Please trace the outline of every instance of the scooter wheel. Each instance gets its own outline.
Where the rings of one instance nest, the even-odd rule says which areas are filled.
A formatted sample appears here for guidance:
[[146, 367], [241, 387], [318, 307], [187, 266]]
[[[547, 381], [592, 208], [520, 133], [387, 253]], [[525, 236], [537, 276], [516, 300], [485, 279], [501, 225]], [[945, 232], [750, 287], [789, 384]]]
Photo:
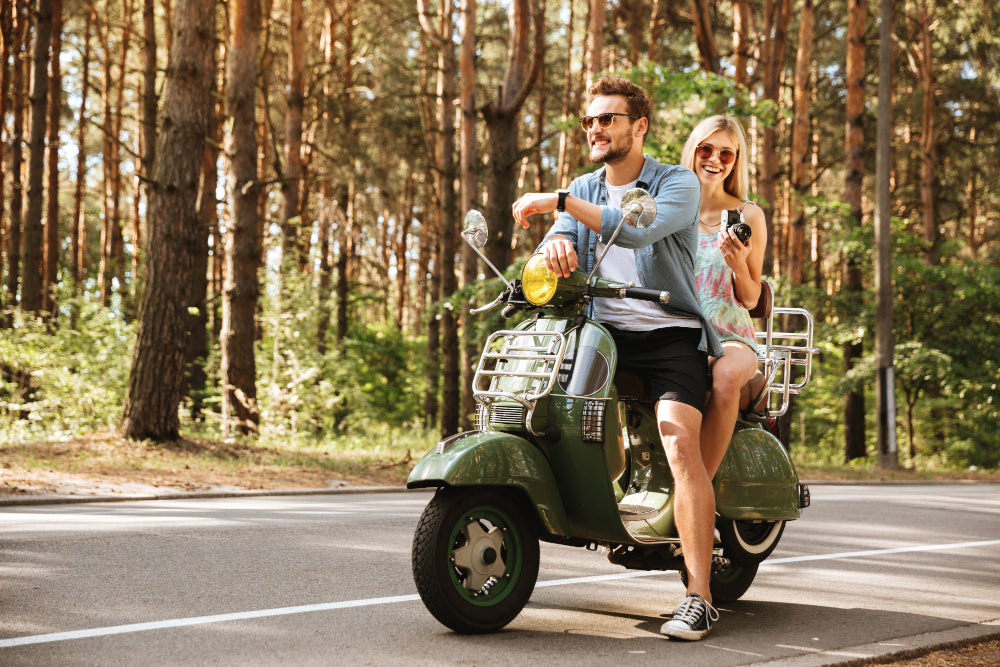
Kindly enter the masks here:
[[454, 631], [467, 634], [495, 632], [513, 620], [525, 606], [534, 588], [539, 564], [539, 545], [532, 519], [509, 490], [487, 488], [447, 488], [438, 491], [421, 516], [415, 533], [412, 552], [413, 576], [422, 601], [436, 619]]
[[[734, 563], [725, 569], [712, 573], [709, 586], [714, 603], [723, 603], [734, 602], [740, 599], [749, 588], [755, 578], [759, 563]], [[689, 584], [686, 570], [680, 570], [680, 577], [685, 587]]]
[[758, 521], [723, 519], [717, 522], [724, 555], [735, 563], [759, 563], [766, 559], [776, 547], [783, 532], [785, 521], [781, 520], [773, 521]]

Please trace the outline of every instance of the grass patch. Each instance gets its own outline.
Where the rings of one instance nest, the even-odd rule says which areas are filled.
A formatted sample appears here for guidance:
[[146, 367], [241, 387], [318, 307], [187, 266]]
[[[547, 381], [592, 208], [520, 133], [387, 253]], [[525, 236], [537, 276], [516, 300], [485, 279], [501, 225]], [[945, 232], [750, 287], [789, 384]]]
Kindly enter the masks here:
[[188, 490], [227, 487], [243, 489], [321, 488], [335, 486], [369, 486], [402, 485], [415, 461], [437, 441], [431, 434], [408, 433], [366, 444], [360, 441], [259, 442], [252, 440], [223, 441], [196, 437], [186, 437], [170, 442], [131, 441], [113, 433], [103, 432], [79, 437], [5, 445], [0, 448], [0, 494], [53, 493], [65, 486], [140, 484], [149, 487], [168, 487]]

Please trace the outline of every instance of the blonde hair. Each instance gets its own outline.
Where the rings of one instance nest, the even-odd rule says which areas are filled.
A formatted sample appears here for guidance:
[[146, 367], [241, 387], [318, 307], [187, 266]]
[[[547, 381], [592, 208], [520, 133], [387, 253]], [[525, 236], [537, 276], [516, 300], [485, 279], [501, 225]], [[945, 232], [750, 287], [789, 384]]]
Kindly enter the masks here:
[[695, 149], [714, 133], [721, 130], [726, 132], [730, 139], [737, 146], [737, 156], [731, 172], [724, 182], [724, 191], [742, 200], [747, 200], [749, 189], [749, 165], [747, 159], [747, 146], [745, 134], [741, 125], [738, 120], [730, 116], [722, 115], [715, 115], [703, 120], [695, 127], [684, 146], [681, 155], [681, 164], [694, 171]]

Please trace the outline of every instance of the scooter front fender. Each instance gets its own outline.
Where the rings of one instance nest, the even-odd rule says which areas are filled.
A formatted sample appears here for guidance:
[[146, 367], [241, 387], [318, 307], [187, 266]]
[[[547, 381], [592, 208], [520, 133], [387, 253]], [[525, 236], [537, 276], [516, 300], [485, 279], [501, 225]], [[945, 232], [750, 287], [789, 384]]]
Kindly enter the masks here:
[[558, 485], [547, 460], [540, 450], [527, 440], [509, 433], [470, 431], [455, 435], [442, 441], [419, 461], [408, 477], [407, 489], [443, 486], [507, 486], [522, 489], [536, 510], [545, 530], [551, 534], [566, 537], [570, 535], [568, 518], [558, 491]]

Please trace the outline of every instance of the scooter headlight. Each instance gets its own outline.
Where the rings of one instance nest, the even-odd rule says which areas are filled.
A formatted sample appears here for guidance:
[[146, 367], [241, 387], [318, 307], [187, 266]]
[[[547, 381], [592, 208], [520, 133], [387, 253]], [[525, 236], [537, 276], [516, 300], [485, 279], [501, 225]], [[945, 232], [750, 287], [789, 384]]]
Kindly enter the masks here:
[[522, 269], [521, 279], [523, 294], [530, 303], [539, 306], [547, 304], [556, 293], [559, 281], [555, 273], [551, 272], [546, 265], [544, 257], [541, 253], [536, 253], [529, 258]]

